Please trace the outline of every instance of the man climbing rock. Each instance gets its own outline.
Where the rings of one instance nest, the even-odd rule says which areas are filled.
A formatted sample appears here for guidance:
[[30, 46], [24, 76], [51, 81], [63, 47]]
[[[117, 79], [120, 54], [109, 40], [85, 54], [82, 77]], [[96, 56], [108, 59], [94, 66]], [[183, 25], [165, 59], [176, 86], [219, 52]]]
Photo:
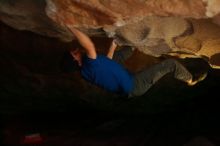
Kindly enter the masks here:
[[68, 27], [75, 36], [79, 42], [81, 46], [85, 49], [85, 54], [87, 55], [82, 55], [79, 49], [72, 50], [70, 53], [80, 67], [82, 77], [89, 82], [102, 88], [106, 90], [128, 96], [128, 97], [141, 96], [146, 92], [159, 80], [164, 76], [169, 73], [173, 73], [175, 78], [182, 81], [187, 83], [189, 85], [194, 85], [198, 82], [206, 78], [206, 74], [202, 75], [198, 80], [194, 80], [190, 72], [180, 63], [173, 59], [169, 59], [164, 61], [149, 68], [144, 69], [136, 74], [131, 74], [121, 65], [127, 58], [131, 56], [133, 51], [132, 48], [125, 48], [115, 52], [117, 46], [115, 42], [113, 41], [106, 56], [97, 54], [96, 49], [93, 43], [89, 37], [85, 34], [77, 29], [72, 27]]

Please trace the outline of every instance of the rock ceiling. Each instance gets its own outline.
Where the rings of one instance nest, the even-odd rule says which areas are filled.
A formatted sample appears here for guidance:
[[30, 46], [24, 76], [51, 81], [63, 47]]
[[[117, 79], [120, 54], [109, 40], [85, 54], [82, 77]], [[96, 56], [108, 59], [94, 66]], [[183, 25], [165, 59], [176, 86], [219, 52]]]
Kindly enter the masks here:
[[77, 27], [90, 35], [111, 37], [117, 40], [120, 45], [130, 45], [136, 47], [141, 51], [149, 55], [158, 56], [165, 54], [173, 55], [184, 58], [185, 57], [201, 57], [207, 60], [212, 67], [216, 68], [220, 67], [220, 0], [119, 0], [47, 0], [0, 0], [0, 20], [5, 23], [19, 30], [28, 30], [46, 36], [59, 38], [66, 41], [71, 41], [73, 37], [71, 33], [63, 26], [67, 25]]

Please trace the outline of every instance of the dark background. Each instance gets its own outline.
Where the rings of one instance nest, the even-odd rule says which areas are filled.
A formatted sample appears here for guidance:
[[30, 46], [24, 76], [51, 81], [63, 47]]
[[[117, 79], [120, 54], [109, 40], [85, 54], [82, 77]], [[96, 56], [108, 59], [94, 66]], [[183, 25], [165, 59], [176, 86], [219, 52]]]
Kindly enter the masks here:
[[[79, 145], [110, 146], [115, 145], [124, 146], [140, 146], [144, 145], [153, 146], [162, 146], [199, 145], [203, 144], [208, 146], [214, 144], [218, 146], [220, 142], [219, 125], [219, 98], [218, 94], [220, 79], [220, 70], [212, 70], [203, 59], [188, 59], [179, 61], [185, 64], [194, 75], [198, 75], [205, 71], [208, 71], [208, 77], [202, 82], [192, 87], [187, 86], [181, 82], [173, 79], [171, 75], [166, 76], [143, 96], [128, 100], [106, 92], [90, 85], [81, 80], [78, 73], [62, 73], [60, 66], [63, 55], [69, 49], [79, 45], [75, 42], [65, 43], [53, 38], [49, 38], [37, 35], [30, 32], [15, 30], [1, 23], [0, 26], [0, 116], [2, 144], [7, 145], [22, 145], [25, 136], [35, 134], [39, 134], [43, 140], [37, 145]], [[167, 57], [155, 58], [135, 52], [134, 56], [126, 62], [126, 66], [132, 71], [136, 71], [140, 68], [146, 65], [151, 65], [162, 60]], [[93, 38], [97, 48], [100, 53], [104, 53], [110, 44], [110, 40], [105, 38]]]

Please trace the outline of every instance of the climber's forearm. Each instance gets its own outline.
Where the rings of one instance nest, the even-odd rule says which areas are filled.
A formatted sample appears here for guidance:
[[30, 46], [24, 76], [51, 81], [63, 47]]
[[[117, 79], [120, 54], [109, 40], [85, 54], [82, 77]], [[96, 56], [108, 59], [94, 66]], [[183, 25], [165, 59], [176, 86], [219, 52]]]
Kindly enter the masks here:
[[107, 54], [107, 57], [110, 59], [112, 59], [114, 54], [114, 51], [113, 50], [109, 50]]
[[107, 54], [107, 57], [110, 59], [112, 59], [116, 48], [117, 48], [117, 45], [113, 40], [112, 43]]

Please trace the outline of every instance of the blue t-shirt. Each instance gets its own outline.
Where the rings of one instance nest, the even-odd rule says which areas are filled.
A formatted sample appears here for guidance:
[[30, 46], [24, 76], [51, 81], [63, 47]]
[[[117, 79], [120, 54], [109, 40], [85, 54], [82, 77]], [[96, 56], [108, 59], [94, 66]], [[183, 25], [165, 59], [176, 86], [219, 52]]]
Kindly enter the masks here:
[[128, 94], [132, 91], [133, 87], [133, 76], [122, 66], [114, 61], [110, 59], [105, 56], [101, 55], [97, 55], [97, 58], [95, 59], [88, 58], [87, 56], [84, 57], [82, 61], [83, 61], [82, 64], [81, 73], [83, 77], [83, 78], [92, 83], [109, 91], [122, 94]]

